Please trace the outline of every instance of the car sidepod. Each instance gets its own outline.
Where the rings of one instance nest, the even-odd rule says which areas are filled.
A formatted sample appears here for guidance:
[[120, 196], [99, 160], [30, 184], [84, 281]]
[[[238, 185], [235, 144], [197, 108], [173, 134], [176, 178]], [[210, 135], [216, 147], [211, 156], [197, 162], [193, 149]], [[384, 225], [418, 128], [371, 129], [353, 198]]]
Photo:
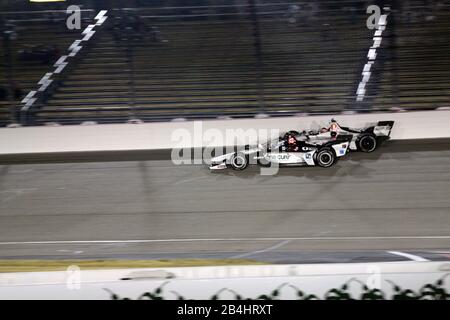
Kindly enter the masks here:
[[335, 153], [336, 157], [339, 157], [337, 158], [344, 156], [349, 151], [349, 147], [351, 142], [347, 141], [346, 141], [332, 145], [332, 147]]

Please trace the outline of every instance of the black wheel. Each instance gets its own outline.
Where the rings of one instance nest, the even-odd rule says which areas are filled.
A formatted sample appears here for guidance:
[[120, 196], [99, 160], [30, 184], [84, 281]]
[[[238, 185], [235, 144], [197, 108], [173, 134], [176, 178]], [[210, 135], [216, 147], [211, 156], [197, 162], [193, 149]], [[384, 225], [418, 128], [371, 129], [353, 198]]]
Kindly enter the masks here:
[[358, 140], [358, 149], [363, 152], [369, 153], [374, 151], [377, 147], [377, 140], [375, 136], [371, 134], [364, 134], [366, 135], [362, 135]]
[[230, 162], [231, 167], [235, 170], [243, 170], [247, 167], [249, 163], [248, 160], [248, 156], [242, 153], [236, 153], [231, 157]]
[[329, 167], [333, 165], [335, 163], [336, 157], [333, 151], [329, 148], [324, 148], [320, 150], [319, 150], [316, 156], [316, 162], [318, 166], [323, 167]]

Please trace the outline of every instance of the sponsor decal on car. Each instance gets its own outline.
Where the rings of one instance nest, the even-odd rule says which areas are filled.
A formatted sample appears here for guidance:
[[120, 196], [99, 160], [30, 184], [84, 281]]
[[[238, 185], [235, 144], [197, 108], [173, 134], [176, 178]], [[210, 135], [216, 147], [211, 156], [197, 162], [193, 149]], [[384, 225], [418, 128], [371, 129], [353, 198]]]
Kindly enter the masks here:
[[291, 157], [290, 156], [289, 154], [279, 154], [277, 155], [271, 155], [272, 160], [287, 160]]

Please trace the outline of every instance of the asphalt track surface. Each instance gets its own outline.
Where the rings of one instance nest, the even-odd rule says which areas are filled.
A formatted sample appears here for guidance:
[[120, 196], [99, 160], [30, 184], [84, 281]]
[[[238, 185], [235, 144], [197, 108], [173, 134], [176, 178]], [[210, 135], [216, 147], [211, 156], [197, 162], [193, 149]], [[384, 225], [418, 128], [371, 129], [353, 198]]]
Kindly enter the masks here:
[[205, 165], [175, 165], [167, 158], [168, 152], [145, 152], [45, 155], [23, 158], [11, 156], [0, 159], [0, 258], [90, 258], [162, 259], [177, 258], [243, 258], [282, 263], [414, 260], [415, 259], [448, 260], [450, 255], [450, 140], [389, 142], [372, 154], [353, 153], [329, 169], [293, 167], [281, 168], [276, 176], [261, 176], [258, 165], [241, 172], [232, 171], [210, 172]]

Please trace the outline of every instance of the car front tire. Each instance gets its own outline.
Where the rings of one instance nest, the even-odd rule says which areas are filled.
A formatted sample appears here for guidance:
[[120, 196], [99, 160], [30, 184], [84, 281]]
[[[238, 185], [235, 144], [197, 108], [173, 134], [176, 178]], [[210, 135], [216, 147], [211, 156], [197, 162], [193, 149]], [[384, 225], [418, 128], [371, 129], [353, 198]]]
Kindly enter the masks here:
[[324, 148], [320, 150], [319, 150], [316, 156], [316, 162], [318, 166], [326, 168], [332, 166], [336, 161], [336, 157], [333, 151], [329, 148]]
[[235, 170], [243, 170], [247, 167], [249, 163], [248, 158], [249, 160], [248, 156], [242, 153], [236, 153], [231, 157], [230, 162], [230, 166]]

